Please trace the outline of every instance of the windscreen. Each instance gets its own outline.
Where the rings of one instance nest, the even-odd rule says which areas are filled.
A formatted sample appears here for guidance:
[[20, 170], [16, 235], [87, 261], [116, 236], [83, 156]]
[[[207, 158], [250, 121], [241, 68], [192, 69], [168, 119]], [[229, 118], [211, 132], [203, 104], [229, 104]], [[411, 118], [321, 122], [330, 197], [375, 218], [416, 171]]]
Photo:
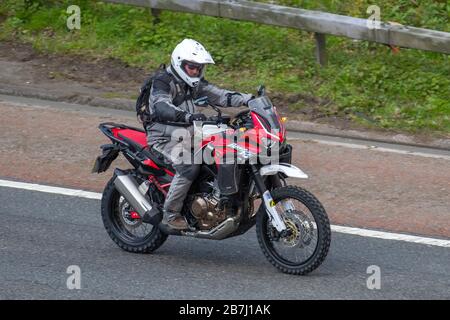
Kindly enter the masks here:
[[263, 124], [265, 127], [269, 126], [266, 130], [271, 131], [280, 130], [280, 125], [279, 121], [272, 104], [270, 100], [267, 96], [262, 96], [249, 101], [248, 104], [250, 110], [256, 113], [260, 116], [265, 120]]

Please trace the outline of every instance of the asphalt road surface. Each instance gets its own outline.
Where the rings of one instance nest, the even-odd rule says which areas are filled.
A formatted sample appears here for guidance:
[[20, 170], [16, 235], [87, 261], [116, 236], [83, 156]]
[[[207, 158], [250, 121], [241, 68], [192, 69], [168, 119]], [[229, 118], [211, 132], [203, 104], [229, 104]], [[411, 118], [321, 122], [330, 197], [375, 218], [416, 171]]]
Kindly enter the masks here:
[[[242, 236], [221, 241], [214, 241], [171, 236], [154, 254], [134, 254], [123, 251], [109, 238], [102, 225], [100, 214], [100, 201], [40, 192], [0, 187], [0, 289], [0, 299], [262, 299], [266, 300], [289, 299], [450, 299], [450, 248], [333, 233], [330, 251], [323, 265], [307, 276], [294, 276], [281, 273], [266, 261], [258, 245], [254, 228]], [[79, 266], [81, 273], [81, 289], [67, 289], [68, 266]], [[380, 267], [380, 289], [368, 289], [366, 280], [374, 274], [366, 272], [370, 266]]]

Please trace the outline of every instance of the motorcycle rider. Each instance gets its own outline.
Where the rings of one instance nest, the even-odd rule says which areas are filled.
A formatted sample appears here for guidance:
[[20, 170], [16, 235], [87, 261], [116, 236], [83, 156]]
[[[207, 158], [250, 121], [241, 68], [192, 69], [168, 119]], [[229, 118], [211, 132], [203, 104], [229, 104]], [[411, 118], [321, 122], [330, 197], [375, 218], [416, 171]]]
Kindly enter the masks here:
[[205, 80], [204, 75], [207, 64], [215, 64], [209, 52], [198, 42], [192, 39], [185, 39], [174, 48], [171, 57], [171, 64], [162, 72], [155, 77], [152, 84], [149, 100], [149, 112], [151, 116], [151, 124], [146, 126], [148, 147], [164, 155], [165, 159], [171, 162], [176, 173], [172, 181], [164, 203], [162, 224], [173, 229], [184, 230], [189, 228], [187, 221], [181, 214], [183, 203], [192, 183], [196, 178], [200, 169], [200, 164], [179, 162], [179, 156], [185, 152], [192, 153], [190, 149], [193, 133], [193, 121], [203, 121], [207, 119], [205, 115], [197, 112], [194, 101], [203, 97], [207, 97], [210, 104], [222, 107], [239, 107], [246, 104], [253, 97], [252, 95], [221, 89]]

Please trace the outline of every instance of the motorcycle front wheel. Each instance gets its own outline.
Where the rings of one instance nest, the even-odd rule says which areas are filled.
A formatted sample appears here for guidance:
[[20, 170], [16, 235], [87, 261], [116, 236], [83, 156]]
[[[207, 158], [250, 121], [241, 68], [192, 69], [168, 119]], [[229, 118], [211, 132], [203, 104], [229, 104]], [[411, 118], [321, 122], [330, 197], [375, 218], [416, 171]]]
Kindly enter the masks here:
[[280, 234], [272, 224], [263, 204], [260, 206], [256, 221], [256, 230], [259, 244], [268, 261], [278, 269], [285, 273], [297, 275], [304, 275], [311, 272], [321, 265], [326, 257], [329, 250], [331, 239], [331, 233], [329, 220], [324, 208], [315, 196], [306, 190], [295, 186], [286, 186], [272, 190], [271, 193], [277, 210], [281, 215], [287, 227], [287, 234]]

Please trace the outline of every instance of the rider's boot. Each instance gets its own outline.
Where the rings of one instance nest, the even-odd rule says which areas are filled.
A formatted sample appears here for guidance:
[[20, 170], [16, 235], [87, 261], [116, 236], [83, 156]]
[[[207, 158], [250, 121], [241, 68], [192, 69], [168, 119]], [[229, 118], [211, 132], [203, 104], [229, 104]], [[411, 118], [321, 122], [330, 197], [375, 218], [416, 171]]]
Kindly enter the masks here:
[[164, 208], [163, 213], [163, 218], [161, 222], [162, 225], [171, 229], [178, 230], [184, 230], [189, 229], [189, 225], [186, 220], [185, 217], [178, 213], [174, 213], [167, 211]]

